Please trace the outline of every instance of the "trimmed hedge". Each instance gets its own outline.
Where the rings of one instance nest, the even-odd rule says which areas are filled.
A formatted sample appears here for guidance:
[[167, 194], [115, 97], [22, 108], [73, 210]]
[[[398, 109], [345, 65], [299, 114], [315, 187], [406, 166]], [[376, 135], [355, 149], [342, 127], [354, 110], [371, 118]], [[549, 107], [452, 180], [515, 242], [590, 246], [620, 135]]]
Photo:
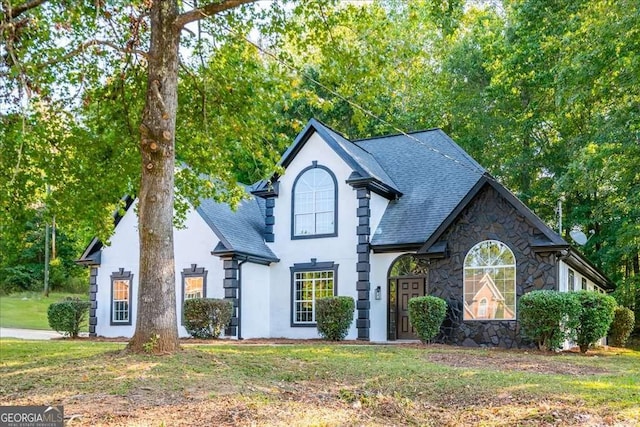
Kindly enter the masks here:
[[204, 298], [193, 298], [185, 301], [183, 307], [184, 325], [188, 332], [195, 338], [207, 339], [218, 338], [223, 330], [229, 323], [233, 314], [233, 303], [227, 300], [222, 299]]
[[353, 321], [355, 307], [355, 303], [353, 297], [341, 296], [321, 298], [316, 300], [316, 315], [317, 329], [319, 333], [324, 339], [336, 341], [340, 341], [345, 338]]
[[447, 309], [447, 304], [444, 299], [433, 296], [423, 296], [409, 299], [408, 305], [409, 313], [409, 320], [422, 342], [427, 343], [437, 335], [445, 318]]
[[65, 300], [52, 304], [48, 307], [47, 314], [49, 324], [51, 328], [60, 333], [74, 338], [78, 336], [81, 327], [86, 319], [91, 302], [81, 300], [77, 298], [66, 298]]
[[586, 353], [588, 349], [600, 339], [606, 335], [612, 322], [617, 304], [614, 298], [608, 295], [592, 291], [581, 290], [575, 293], [576, 296], [581, 306], [581, 311], [579, 317], [579, 321], [576, 330], [576, 342], [579, 346], [582, 353]]
[[581, 307], [575, 293], [564, 293], [548, 290], [532, 291], [521, 296], [518, 305], [518, 318], [523, 335], [535, 342], [539, 349], [550, 350], [556, 350], [561, 348], [564, 341], [575, 337], [575, 330], [578, 325]]
[[619, 306], [615, 308], [614, 317], [609, 330], [609, 337], [612, 345], [618, 347], [624, 347], [633, 330], [635, 322], [635, 316], [633, 311], [626, 307]]

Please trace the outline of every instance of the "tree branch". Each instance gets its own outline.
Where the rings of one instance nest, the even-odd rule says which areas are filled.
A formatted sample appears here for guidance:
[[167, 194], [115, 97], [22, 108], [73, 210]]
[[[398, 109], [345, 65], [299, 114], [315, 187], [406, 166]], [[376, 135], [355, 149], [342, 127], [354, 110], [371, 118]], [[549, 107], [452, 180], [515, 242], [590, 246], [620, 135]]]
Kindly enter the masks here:
[[212, 16], [219, 13], [236, 7], [244, 4], [248, 4], [257, 1], [255, 0], [214, 0], [213, 2], [180, 14], [176, 19], [175, 24], [176, 28], [182, 28], [188, 23]]
[[[52, 65], [54, 65], [72, 58], [82, 53], [87, 49], [93, 46], [107, 46], [117, 51], [124, 53], [132, 53], [140, 55], [148, 59], [148, 53], [146, 52], [130, 48], [122, 47], [110, 41], [93, 39], [83, 43], [79, 46], [61, 56], [42, 63], [34, 64], [35, 69], [42, 69]], [[4, 76], [8, 75], [8, 71], [0, 74], [0, 76]]]
[[27, 11], [37, 7], [50, 0], [31, 0], [21, 5], [14, 7], [9, 8], [5, 13], [9, 19], [14, 19], [23, 13]]

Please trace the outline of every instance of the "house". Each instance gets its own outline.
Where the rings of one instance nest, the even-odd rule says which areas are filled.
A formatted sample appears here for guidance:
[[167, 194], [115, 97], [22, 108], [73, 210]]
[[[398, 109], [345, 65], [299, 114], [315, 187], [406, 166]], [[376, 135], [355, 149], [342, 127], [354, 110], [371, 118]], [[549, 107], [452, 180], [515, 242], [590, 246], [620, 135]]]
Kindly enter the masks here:
[[[408, 319], [408, 299], [427, 294], [444, 298], [449, 305], [440, 341], [467, 346], [486, 345], [512, 347], [523, 344], [517, 321], [517, 299], [528, 291], [543, 289], [568, 291], [580, 288], [604, 290], [612, 286], [604, 274], [583, 257], [439, 129], [351, 141], [313, 118], [280, 159], [283, 172], [245, 189], [248, 196], [234, 212], [227, 205], [206, 199], [188, 213], [184, 229], [175, 229], [176, 300], [179, 320], [184, 299], [200, 297], [226, 298], [237, 305], [231, 323], [224, 333], [230, 338], [316, 338], [315, 300], [328, 295], [352, 296], [356, 302], [355, 320], [346, 338], [381, 342], [416, 338]], [[133, 335], [136, 318], [138, 267], [138, 239], [135, 200], [128, 199], [126, 213], [119, 219], [109, 247], [94, 239], [78, 261], [91, 267], [90, 335], [111, 337]], [[180, 336], [187, 336], [186, 330], [179, 324]]]

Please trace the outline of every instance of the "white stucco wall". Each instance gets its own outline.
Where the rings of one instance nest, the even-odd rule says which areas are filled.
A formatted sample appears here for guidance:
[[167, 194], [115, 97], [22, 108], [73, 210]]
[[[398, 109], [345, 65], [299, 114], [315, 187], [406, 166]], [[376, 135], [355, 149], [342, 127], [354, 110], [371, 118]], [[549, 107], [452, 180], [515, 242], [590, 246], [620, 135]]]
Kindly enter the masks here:
[[270, 293], [270, 272], [268, 266], [250, 263], [247, 262], [241, 265], [241, 335], [243, 339], [256, 338], [268, 338], [270, 335], [270, 320], [271, 314], [269, 309]]
[[[399, 257], [406, 253], [378, 253], [380, 254], [371, 253], [371, 269], [370, 278], [371, 290], [370, 333], [370, 340], [378, 342], [387, 341], [388, 305], [388, 273], [392, 263]], [[381, 300], [375, 300], [375, 290], [379, 285], [381, 289]]]
[[603, 290], [587, 277], [583, 275], [578, 271], [567, 264], [562, 260], [560, 260], [559, 265], [559, 290], [562, 292], [568, 292], [569, 290], [568, 286], [569, 270], [574, 271], [575, 282], [575, 286], [574, 290], [582, 290], [582, 278], [586, 279], [586, 290], [593, 290], [601, 292], [605, 292]]
[[375, 193], [371, 193], [370, 204], [370, 209], [371, 213], [370, 220], [371, 238], [374, 235], [376, 230], [389, 203], [389, 200]]
[[[137, 222], [137, 216], [134, 211], [137, 203], [135, 201], [119, 223], [111, 240], [111, 244], [102, 249], [101, 264], [98, 269], [96, 298], [98, 302], [96, 314], [97, 318], [96, 332], [98, 336], [113, 337], [129, 337], [133, 335], [135, 327], [139, 281], [139, 242]], [[186, 330], [181, 326], [182, 312], [182, 271], [194, 265], [207, 269], [207, 297], [220, 298], [224, 297], [222, 260], [210, 253], [218, 242], [217, 237], [196, 211], [192, 210], [187, 215], [184, 229], [174, 229], [174, 236], [176, 279], [176, 300], [179, 335], [188, 336]], [[120, 267], [133, 274], [131, 295], [132, 313], [132, 325], [110, 325], [111, 307], [111, 274], [119, 271]]]
[[[137, 216], [134, 210], [138, 202], [134, 202], [119, 223], [110, 241], [110, 245], [103, 247], [101, 257], [101, 264], [98, 269], [96, 298], [97, 304], [96, 315], [97, 319], [96, 332], [97, 336], [114, 337], [130, 337], [134, 334], [137, 308], [137, 302], [139, 271], [138, 267], [139, 255]], [[119, 271], [120, 267], [131, 272], [133, 276], [130, 293], [132, 325], [110, 326], [111, 306], [111, 274]]]
[[[280, 259], [279, 263], [272, 265], [270, 273], [271, 281], [270, 303], [271, 317], [270, 336], [275, 337], [306, 338], [318, 338], [316, 327], [291, 327], [292, 313], [291, 277], [290, 268], [296, 263], [309, 263], [313, 257], [319, 262], [333, 262], [339, 265], [337, 275], [337, 295], [351, 296], [357, 301], [356, 283], [357, 279], [356, 269], [357, 221], [356, 213], [357, 199], [355, 190], [345, 182], [352, 171], [344, 162], [318, 135], [314, 133], [288, 167], [285, 173], [280, 179], [279, 195], [276, 200], [274, 209], [275, 219], [274, 232], [276, 242], [268, 244]], [[335, 176], [338, 188], [338, 237], [332, 237], [301, 239], [291, 239], [291, 196], [294, 181], [302, 170], [312, 165], [313, 160], [330, 169]], [[355, 339], [357, 335], [355, 317], [347, 339]]]

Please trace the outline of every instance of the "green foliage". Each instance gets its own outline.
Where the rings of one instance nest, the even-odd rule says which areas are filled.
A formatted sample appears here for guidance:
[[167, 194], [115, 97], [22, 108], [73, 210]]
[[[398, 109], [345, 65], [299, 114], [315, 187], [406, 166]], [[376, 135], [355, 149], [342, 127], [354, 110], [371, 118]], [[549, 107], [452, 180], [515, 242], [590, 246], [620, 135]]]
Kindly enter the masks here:
[[612, 322], [617, 304], [614, 298], [608, 295], [592, 291], [582, 290], [574, 293], [581, 306], [578, 324], [576, 330], [576, 341], [579, 346], [582, 353], [586, 353], [590, 346], [594, 345], [598, 340], [606, 335]]
[[14, 267], [10, 266], [5, 267], [0, 270], [0, 295], [6, 295], [15, 292], [32, 289], [34, 283], [33, 276], [26, 266], [22, 265], [18, 265]]
[[572, 339], [579, 321], [581, 309], [580, 303], [575, 293], [564, 293], [548, 290], [541, 290], [527, 293], [520, 297], [518, 304], [518, 316], [521, 329], [523, 334], [536, 343], [539, 349], [552, 350], [560, 349], [565, 339]]
[[47, 312], [49, 326], [58, 332], [74, 338], [78, 336], [81, 327], [82, 327], [88, 313], [90, 302], [81, 300], [77, 298], [67, 298], [64, 300], [50, 305]]
[[223, 330], [230, 322], [233, 312], [233, 304], [229, 301], [221, 299], [205, 298], [193, 298], [185, 301], [183, 314], [184, 320], [184, 325], [188, 332], [195, 338], [207, 339], [214, 338], [218, 338]]
[[325, 339], [336, 341], [343, 340], [346, 336], [353, 321], [355, 305], [353, 297], [343, 296], [328, 297], [316, 299], [316, 314], [317, 328], [320, 335]]
[[609, 334], [610, 344], [614, 346], [623, 347], [626, 343], [633, 330], [635, 322], [635, 316], [633, 311], [626, 307], [618, 306], [615, 310], [613, 320], [609, 329]]
[[[9, 222], [6, 227], [0, 228], [0, 293], [43, 290], [44, 274], [45, 228], [44, 209], [36, 210], [30, 209], [23, 212], [20, 220], [25, 223]], [[56, 258], [50, 260], [49, 269], [49, 284], [51, 290], [78, 292], [86, 290], [88, 283], [86, 276], [87, 271], [74, 262], [81, 250], [78, 242], [84, 235], [57, 228], [55, 241], [56, 253]], [[82, 288], [78, 283], [84, 284]]]
[[447, 309], [447, 304], [445, 300], [434, 296], [424, 296], [409, 299], [409, 320], [418, 335], [423, 343], [427, 343], [437, 335], [445, 318]]

